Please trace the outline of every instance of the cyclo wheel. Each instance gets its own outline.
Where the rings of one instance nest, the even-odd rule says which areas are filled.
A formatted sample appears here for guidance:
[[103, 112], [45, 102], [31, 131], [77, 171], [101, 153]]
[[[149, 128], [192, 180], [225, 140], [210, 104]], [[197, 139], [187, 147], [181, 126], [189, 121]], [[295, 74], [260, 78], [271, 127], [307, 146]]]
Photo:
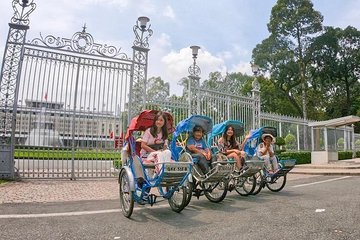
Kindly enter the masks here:
[[252, 193], [252, 195], [257, 195], [262, 189], [263, 187], [264, 189], [265, 183], [262, 176], [260, 172], [257, 172], [254, 176], [256, 180], [255, 188], [254, 189]]
[[241, 178], [237, 180], [237, 184], [236, 182], [235, 187], [236, 192], [242, 196], [247, 196], [251, 194], [252, 194], [255, 189], [256, 185], [256, 178], [253, 174], [253, 176]]
[[281, 191], [284, 187], [286, 183], [286, 178], [287, 180], [286, 174], [281, 176], [276, 177], [273, 181], [269, 182], [266, 182], [266, 186], [269, 190], [273, 192], [277, 192]]
[[129, 219], [132, 214], [134, 206], [133, 192], [131, 191], [130, 190], [130, 184], [129, 177], [126, 171], [124, 170], [123, 170], [120, 172], [119, 183], [120, 203], [122, 210], [123, 215]]
[[206, 182], [201, 184], [202, 189], [203, 187], [204, 194], [209, 201], [217, 203], [222, 201], [226, 196], [228, 189], [228, 180], [221, 180], [223, 181], [215, 182]]
[[186, 183], [184, 187], [186, 188], [187, 195], [185, 203], [185, 207], [188, 206], [192, 198], [193, 189], [194, 183], [187, 181], [186, 182]]
[[186, 202], [188, 194], [187, 195], [187, 190], [186, 186], [172, 186], [170, 187], [166, 187], [167, 191], [170, 191], [174, 189], [172, 188], [176, 188], [173, 194], [168, 200], [168, 202], [172, 210], [178, 213], [180, 213], [186, 206]]

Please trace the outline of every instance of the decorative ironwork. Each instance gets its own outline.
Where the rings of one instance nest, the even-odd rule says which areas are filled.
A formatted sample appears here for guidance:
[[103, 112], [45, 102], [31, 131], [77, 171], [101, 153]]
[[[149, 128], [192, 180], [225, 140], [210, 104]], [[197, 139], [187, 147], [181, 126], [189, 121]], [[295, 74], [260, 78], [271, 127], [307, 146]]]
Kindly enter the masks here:
[[73, 35], [71, 39], [65, 38], [56, 37], [51, 35], [44, 37], [40, 34], [40, 38], [36, 38], [28, 42], [31, 45], [40, 45], [56, 49], [64, 49], [75, 52], [101, 56], [121, 59], [124, 60], [129, 60], [128, 56], [125, 53], [121, 52], [121, 48], [117, 49], [115, 46], [111, 46], [104, 44], [105, 45], [94, 43], [94, 39], [92, 35], [86, 32], [86, 24], [81, 32], [77, 32]]
[[[199, 77], [201, 73], [200, 67], [196, 64], [197, 54], [198, 56], [198, 50], [201, 48], [198, 46], [191, 46], [192, 52], [193, 64], [189, 66], [188, 71], [190, 75], [189, 74], [188, 92], [187, 96], [188, 100], [188, 114], [189, 116], [195, 113], [199, 113], [200, 109], [200, 101], [199, 96], [197, 91], [194, 91], [194, 93], [190, 92], [193, 91], [190, 89], [198, 89], [200, 81], [200, 77]], [[195, 112], [193, 108], [195, 106], [196, 106], [196, 110]], [[195, 104], [194, 99], [198, 100]], [[196, 85], [194, 86], [191, 85]]]
[[188, 71], [191, 76], [197, 76], [197, 77], [201, 74], [201, 70], [199, 66], [195, 64], [197, 63], [195, 61], [194, 59], [194, 64], [190, 66], [189, 65]]
[[152, 36], [153, 32], [150, 27], [152, 25], [146, 26], [150, 19], [147, 17], [139, 17], [133, 29], [135, 35], [135, 39], [133, 45], [133, 60], [132, 79], [130, 83], [130, 89], [128, 109], [128, 121], [130, 122], [131, 118], [137, 114], [140, 110], [146, 107], [146, 103], [147, 101], [146, 97], [147, 83], [147, 67], [149, 46], [148, 39]]
[[15, 24], [25, 25], [29, 25], [29, 15], [35, 10], [36, 6], [36, 5], [34, 2], [34, 0], [13, 0], [12, 5], [14, 12], [14, 14], [12, 18], [11, 17], [11, 22]]
[[149, 46], [148, 39], [152, 36], [153, 32], [153, 31], [151, 28], [151, 24], [147, 27], [146, 23], [149, 22], [150, 19], [146, 17], [139, 17], [135, 24], [133, 28], [133, 31], [135, 35], [135, 39], [133, 45], [137, 47], [144, 48], [148, 48]]

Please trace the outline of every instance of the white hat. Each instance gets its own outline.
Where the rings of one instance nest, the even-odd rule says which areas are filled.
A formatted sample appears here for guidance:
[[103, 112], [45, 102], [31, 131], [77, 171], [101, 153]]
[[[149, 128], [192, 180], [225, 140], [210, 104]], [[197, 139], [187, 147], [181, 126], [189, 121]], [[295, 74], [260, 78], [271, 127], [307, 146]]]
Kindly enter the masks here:
[[263, 142], [266, 137], [271, 137], [272, 141], [272, 143], [275, 143], [276, 141], [275, 137], [273, 135], [266, 133], [267, 134], [263, 134], [261, 138], [262, 138]]

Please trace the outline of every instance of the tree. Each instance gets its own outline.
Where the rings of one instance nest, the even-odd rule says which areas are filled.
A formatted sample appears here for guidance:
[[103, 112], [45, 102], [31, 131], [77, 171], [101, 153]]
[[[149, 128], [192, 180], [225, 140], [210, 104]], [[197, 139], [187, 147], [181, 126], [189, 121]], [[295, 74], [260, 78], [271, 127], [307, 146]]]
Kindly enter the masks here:
[[162, 101], [168, 98], [170, 94], [170, 87], [168, 82], [163, 82], [165, 81], [160, 78], [162, 77], [152, 77], [148, 79], [147, 88], [146, 95], [147, 93], [147, 99], [150, 101], [154, 100], [161, 101]]
[[313, 3], [309, 0], [278, 0], [276, 4], [272, 9], [271, 14], [270, 21], [268, 25], [270, 36], [266, 39], [253, 50], [253, 60], [260, 66], [262, 70], [270, 74], [270, 79], [274, 84], [277, 89], [287, 96], [288, 99], [298, 112], [301, 117], [307, 118], [306, 103], [306, 93], [308, 86], [308, 67], [309, 61], [306, 55], [307, 49], [315, 35], [322, 31], [322, 24], [323, 18], [321, 14], [313, 9]]
[[359, 78], [360, 66], [360, 31], [350, 26], [343, 30], [339, 28], [327, 27], [325, 33], [315, 39], [311, 47], [312, 61], [312, 74], [314, 79], [313, 84], [313, 89], [323, 93], [326, 105], [324, 106], [329, 117], [334, 118], [352, 114], [356, 114], [359, 107], [356, 102], [360, 88]]

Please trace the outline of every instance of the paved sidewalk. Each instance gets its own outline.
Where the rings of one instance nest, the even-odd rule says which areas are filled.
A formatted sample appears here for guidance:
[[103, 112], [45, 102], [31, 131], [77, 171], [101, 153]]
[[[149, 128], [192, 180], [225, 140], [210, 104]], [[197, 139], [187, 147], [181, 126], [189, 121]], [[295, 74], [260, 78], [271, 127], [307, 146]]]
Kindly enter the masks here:
[[360, 158], [355, 158], [357, 159], [335, 161], [327, 164], [320, 165], [308, 164], [296, 165], [294, 169], [290, 173], [297, 174], [306, 174], [327, 175], [359, 175], [360, 177]]
[[38, 180], [30, 179], [26, 180], [9, 182], [0, 185], [0, 204], [9, 203], [37, 203], [60, 202], [72, 201], [93, 200], [106, 200], [119, 199], [118, 184], [116, 177], [111, 179], [99, 180], [95, 179], [87, 180], [78, 180], [74, 181], [68, 180]]

